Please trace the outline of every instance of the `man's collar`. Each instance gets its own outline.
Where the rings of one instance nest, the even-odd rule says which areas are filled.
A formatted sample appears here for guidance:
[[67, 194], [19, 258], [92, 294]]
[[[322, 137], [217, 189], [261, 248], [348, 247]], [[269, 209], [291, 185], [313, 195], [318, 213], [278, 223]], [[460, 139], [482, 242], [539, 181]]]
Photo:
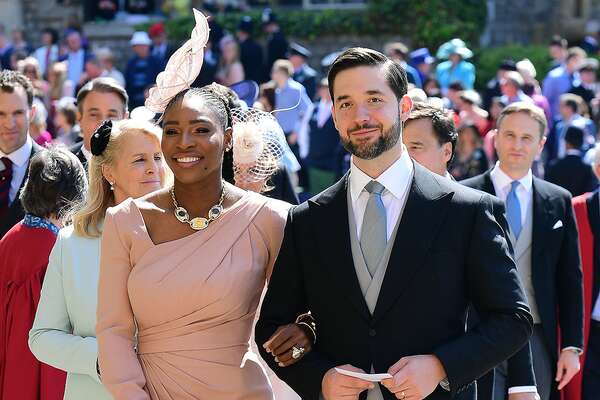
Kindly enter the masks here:
[[0, 157], [8, 157], [11, 161], [15, 165], [20, 167], [26, 164], [31, 156], [33, 145], [33, 141], [28, 134], [25, 143], [21, 147], [9, 154], [6, 154], [0, 150]]
[[92, 156], [91, 152], [88, 151], [85, 147], [85, 145], [82, 145], [81, 150], [85, 158], [88, 162], [90, 161]]
[[[500, 188], [504, 188], [511, 185], [514, 180], [505, 173], [500, 167], [500, 162], [498, 161], [494, 167], [490, 174], [491, 178], [495, 185]], [[526, 175], [519, 179], [518, 180], [524, 188], [528, 191], [532, 188], [532, 184], [533, 178], [531, 169], [529, 169]]]
[[403, 196], [406, 191], [406, 187], [411, 184], [414, 166], [405, 146], [403, 144], [402, 151], [402, 155], [378, 177], [374, 179], [370, 177], [358, 168], [352, 159], [350, 174], [350, 186], [352, 202], [356, 201], [367, 184], [372, 180], [379, 182], [395, 197], [399, 199]]

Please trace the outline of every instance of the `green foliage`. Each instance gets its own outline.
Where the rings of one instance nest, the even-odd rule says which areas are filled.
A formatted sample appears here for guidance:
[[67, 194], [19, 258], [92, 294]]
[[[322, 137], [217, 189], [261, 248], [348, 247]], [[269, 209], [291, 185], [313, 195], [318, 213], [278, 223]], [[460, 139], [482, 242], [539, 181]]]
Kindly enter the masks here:
[[[486, 6], [484, 0], [369, 0], [367, 9], [359, 10], [333, 9], [323, 10], [299, 10], [277, 9], [280, 24], [285, 30], [286, 36], [307, 41], [314, 41], [323, 36], [348, 35], [361, 35], [372, 36], [384, 34], [396, 35], [409, 38], [413, 48], [424, 46], [435, 49], [442, 43], [454, 37], [460, 37], [471, 45], [477, 42], [486, 21]], [[172, 39], [182, 41], [188, 38], [193, 25], [193, 17], [185, 16], [166, 20], [166, 31]], [[230, 13], [216, 16], [217, 21], [227, 30], [234, 32], [241, 15], [250, 15], [255, 22], [256, 36], [262, 36], [260, 18], [261, 10], [255, 10], [248, 13]], [[145, 24], [136, 29], [147, 29]]]
[[480, 89], [485, 88], [486, 83], [496, 75], [498, 67], [503, 59], [511, 59], [516, 62], [521, 60], [527, 58], [532, 62], [536, 69], [537, 75], [536, 79], [541, 80], [545, 77], [551, 66], [551, 60], [546, 46], [532, 46], [510, 45], [509, 46], [487, 49], [481, 49], [476, 52], [474, 59], [470, 61], [476, 65], [476, 87]]

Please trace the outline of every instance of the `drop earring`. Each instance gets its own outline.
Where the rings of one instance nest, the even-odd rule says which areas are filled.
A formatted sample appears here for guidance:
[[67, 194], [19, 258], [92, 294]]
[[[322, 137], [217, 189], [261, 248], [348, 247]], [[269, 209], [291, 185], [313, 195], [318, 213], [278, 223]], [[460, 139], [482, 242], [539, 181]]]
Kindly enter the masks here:
[[110, 182], [109, 180], [110, 188], [111, 189], [109, 190], [114, 191], [114, 182]]

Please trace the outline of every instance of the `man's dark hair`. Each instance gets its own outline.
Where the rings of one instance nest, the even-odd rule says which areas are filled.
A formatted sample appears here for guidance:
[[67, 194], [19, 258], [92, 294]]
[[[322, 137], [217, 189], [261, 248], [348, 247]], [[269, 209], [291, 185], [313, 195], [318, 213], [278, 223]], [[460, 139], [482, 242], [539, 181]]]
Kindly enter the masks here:
[[567, 49], [568, 45], [568, 41], [564, 38], [558, 35], [554, 35], [551, 40], [549, 44], [549, 46], [553, 46], [562, 47], [563, 49]]
[[337, 74], [345, 70], [362, 66], [373, 67], [380, 66], [384, 68], [385, 79], [399, 101], [407, 92], [407, 88], [408, 84], [406, 72], [399, 64], [393, 61], [380, 52], [366, 48], [355, 47], [348, 49], [339, 55], [332, 64], [328, 74], [329, 90], [331, 97], [335, 102], [334, 91], [334, 82]]
[[584, 132], [581, 128], [574, 126], [570, 126], [567, 130], [564, 137], [566, 143], [570, 145], [573, 149], [580, 149], [583, 145], [584, 136]]
[[55, 147], [36, 153], [31, 159], [27, 179], [19, 196], [23, 207], [26, 212], [35, 216], [42, 217], [56, 216], [58, 218], [62, 218], [66, 215], [84, 198], [87, 188], [86, 173], [78, 159], [67, 148]]
[[120, 85], [113, 78], [105, 77], [100, 77], [92, 80], [87, 83], [81, 88], [77, 94], [77, 106], [80, 112], [83, 112], [83, 106], [85, 99], [89, 93], [93, 92], [112, 93], [116, 94], [122, 100], [124, 107], [124, 112], [128, 111], [128, 95], [124, 88]]
[[10, 70], [4, 70], [0, 72], [0, 91], [7, 93], [13, 93], [16, 87], [21, 86], [26, 94], [29, 108], [31, 108], [33, 100], [34, 94], [34, 89], [30, 80], [26, 76], [19, 72]]
[[453, 119], [449, 112], [446, 111], [423, 102], [415, 102], [411, 111], [405, 123], [405, 125], [412, 121], [423, 119], [429, 119], [431, 121], [436, 138], [440, 146], [446, 143], [451, 143], [452, 151], [452, 155], [447, 165], [451, 164], [454, 158], [458, 135]]

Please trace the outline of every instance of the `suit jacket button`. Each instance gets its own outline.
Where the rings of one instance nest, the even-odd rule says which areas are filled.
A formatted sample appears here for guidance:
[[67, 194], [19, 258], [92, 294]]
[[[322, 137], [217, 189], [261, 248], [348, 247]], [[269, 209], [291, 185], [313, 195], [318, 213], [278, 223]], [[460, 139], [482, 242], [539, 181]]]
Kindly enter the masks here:
[[370, 329], [369, 332], [369, 336], [373, 337], [377, 336], [375, 335], [377, 334], [375, 329]]

